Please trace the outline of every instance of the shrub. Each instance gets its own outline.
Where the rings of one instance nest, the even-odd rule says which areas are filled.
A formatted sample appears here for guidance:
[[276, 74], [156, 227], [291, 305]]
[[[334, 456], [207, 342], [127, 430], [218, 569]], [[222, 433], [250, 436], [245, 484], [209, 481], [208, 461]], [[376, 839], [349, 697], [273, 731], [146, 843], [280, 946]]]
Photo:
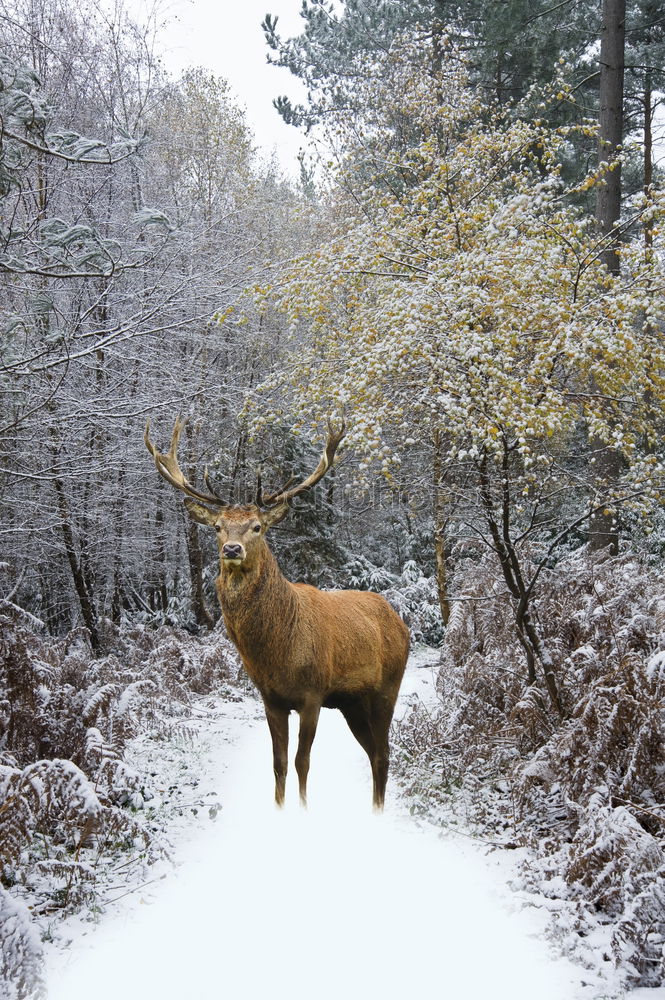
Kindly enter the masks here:
[[192, 696], [222, 689], [237, 676], [238, 667], [228, 640], [217, 632], [200, 639], [164, 626], [152, 631], [140, 626], [122, 631], [106, 621], [102, 626], [103, 655], [94, 658], [86, 629], [79, 628], [60, 639], [47, 638], [39, 621], [9, 602], [0, 602], [0, 882], [0, 963], [9, 998], [20, 1000], [41, 994], [39, 937], [30, 924], [29, 913], [12, 893], [35, 880], [52, 886], [50, 906], [71, 909], [95, 900], [95, 869], [89, 860], [116, 850], [146, 851], [151, 839], [147, 829], [135, 813], [151, 795], [144, 778], [123, 759], [128, 740], [148, 730], [155, 734], [168, 730], [172, 720], [185, 715]]
[[410, 629], [412, 643], [426, 643], [432, 645], [439, 643], [443, 635], [443, 626], [435, 578], [426, 576], [415, 561], [406, 561], [401, 574], [394, 574], [374, 564], [364, 556], [359, 555], [345, 563], [344, 570], [345, 584], [350, 587], [363, 590], [372, 590], [382, 594], [401, 616]]
[[665, 606], [659, 574], [633, 554], [599, 560], [578, 551], [551, 570], [534, 605], [534, 615], [552, 657], [562, 697], [563, 718], [554, 712], [540, 684], [528, 685], [525, 655], [514, 633], [512, 609], [489, 560], [462, 568], [455, 582], [455, 592], [466, 595], [453, 609], [443, 643], [438, 681], [439, 707], [431, 714], [416, 706], [396, 731], [396, 764], [414, 807], [426, 812], [445, 805], [449, 822], [460, 814], [499, 841], [526, 844], [533, 850], [523, 874], [526, 884], [550, 897], [565, 897], [575, 909], [578, 934], [588, 934], [588, 923], [598, 919], [611, 924], [610, 946], [625, 982], [652, 985], [662, 980], [665, 913]]

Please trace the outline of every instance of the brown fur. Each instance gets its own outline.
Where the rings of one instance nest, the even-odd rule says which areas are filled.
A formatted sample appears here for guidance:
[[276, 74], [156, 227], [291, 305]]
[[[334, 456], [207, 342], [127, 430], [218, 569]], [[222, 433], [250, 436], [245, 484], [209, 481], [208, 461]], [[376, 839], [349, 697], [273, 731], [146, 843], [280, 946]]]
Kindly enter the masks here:
[[[287, 765], [288, 715], [292, 709], [300, 713], [299, 745], [296, 760], [301, 799], [305, 803], [310, 751], [321, 707], [340, 708], [356, 738], [369, 755], [373, 776], [373, 799], [375, 807], [382, 809], [388, 770], [388, 731], [408, 654], [409, 632], [402, 620], [382, 597], [374, 593], [348, 590], [326, 592], [305, 584], [292, 584], [282, 575], [265, 539], [266, 529], [285, 515], [288, 506], [265, 512], [256, 507], [227, 507], [214, 512], [191, 500], [185, 501], [191, 517], [216, 529], [220, 553], [220, 571], [216, 586], [227, 630], [263, 699], [273, 742], [276, 803], [283, 804]], [[240, 546], [241, 559], [225, 559], [224, 546]]]

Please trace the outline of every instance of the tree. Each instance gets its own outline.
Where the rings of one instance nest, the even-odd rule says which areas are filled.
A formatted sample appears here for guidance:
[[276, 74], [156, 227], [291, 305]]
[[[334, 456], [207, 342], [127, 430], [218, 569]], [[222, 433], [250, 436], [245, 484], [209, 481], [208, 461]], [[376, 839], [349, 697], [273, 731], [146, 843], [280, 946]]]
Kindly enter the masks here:
[[[621, 162], [620, 155], [624, 134], [624, 81], [626, 0], [603, 0], [600, 58], [599, 111], [599, 142], [598, 147], [599, 169], [604, 174], [597, 188], [596, 203], [596, 219], [605, 243], [601, 258], [611, 274], [618, 275], [620, 271], [620, 257], [618, 251], [621, 238], [620, 220], [621, 208]], [[594, 513], [590, 522], [590, 544], [593, 551], [607, 548], [614, 556], [618, 551], [618, 527], [615, 513], [601, 509]], [[620, 476], [622, 458], [618, 452], [602, 441], [593, 442], [597, 445], [596, 463], [608, 481], [615, 480]]]
[[[263, 274], [271, 257], [294, 252], [290, 241], [306, 245], [307, 218], [299, 218], [298, 199], [270, 165], [259, 165], [243, 114], [230, 100], [226, 83], [196, 69], [174, 82], [161, 71], [150, 24], [139, 28], [119, 8], [111, 15], [94, 3], [82, 11], [69, 1], [17, 3], [1, 6], [8, 62], [17, 67], [0, 98], [17, 110], [2, 148], [8, 183], [3, 190], [3, 216], [6, 222], [1, 331], [0, 469], [4, 588], [40, 616], [56, 634], [82, 619], [96, 641], [106, 616], [176, 614], [209, 625], [210, 573], [206, 573], [206, 541], [190, 530], [170, 492], [160, 487], [141, 438], [147, 416], [170, 423], [175, 413], [189, 414], [190, 461], [223, 459], [238, 443], [237, 415], [246, 388], [272, 360], [271, 328], [251, 332], [210, 324], [212, 314], [231, 305], [248, 281]], [[101, 137], [75, 145], [73, 135]], [[73, 163], [72, 150], [89, 150]]]
[[[435, 448], [430, 490], [437, 492], [449, 536], [476, 538], [497, 556], [510, 598], [530, 684], [542, 678], [553, 710], [567, 710], [530, 606], [544, 567], [552, 565], [596, 511], [631, 506], [648, 514], [663, 487], [661, 462], [653, 450], [658, 432], [647, 398], [662, 405], [662, 343], [654, 334], [658, 303], [658, 265], [632, 243], [623, 248], [624, 274], [609, 274], [600, 261], [604, 245], [590, 217], [571, 207], [572, 193], [560, 178], [560, 154], [572, 131], [487, 112], [451, 59], [446, 62], [433, 92], [430, 66], [419, 64], [419, 37], [393, 49], [383, 62], [383, 74], [363, 93], [367, 119], [349, 122], [345, 150], [350, 167], [339, 186], [337, 235], [315, 254], [299, 260], [266, 295], [269, 305], [286, 313], [297, 343], [287, 378], [279, 373], [264, 386], [278, 400], [288, 384], [301, 413], [344, 406], [351, 412], [349, 437], [364, 457], [361, 470], [374, 466], [401, 485], [400, 465], [419, 440], [429, 439]], [[395, 103], [422, 135], [420, 143], [385, 156], [379, 117], [389, 130]], [[597, 441], [623, 456], [622, 475], [610, 481], [594, 461]], [[594, 170], [575, 190], [593, 187], [597, 176]], [[256, 415], [258, 428], [271, 419], [270, 413]], [[367, 177], [366, 188], [357, 188], [358, 176]], [[353, 197], [343, 195], [350, 176]], [[353, 167], [361, 159], [363, 175]]]
[[[285, 40], [279, 33], [277, 19], [268, 15], [263, 25], [271, 62], [287, 68], [305, 83], [308, 91], [307, 105], [294, 106], [287, 97], [279, 97], [274, 103], [286, 122], [309, 129], [328, 120], [332, 111], [353, 107], [361, 111], [357, 87], [377, 72], [378, 63], [401, 33], [418, 27], [435, 69], [442, 56], [452, 58], [446, 39], [457, 38], [456, 54], [465, 64], [471, 85], [478, 88], [485, 104], [498, 103], [507, 108], [520, 103], [520, 114], [541, 119], [546, 114], [550, 123], [581, 122], [591, 114], [599, 116], [610, 78], [607, 55], [598, 57], [597, 43], [603, 35], [606, 47], [621, 19], [614, 18], [615, 29], [603, 32], [610, 24], [601, 0], [590, 7], [571, 0], [558, 3], [511, 0], [497, 5], [468, 0], [454, 4], [441, 0], [422, 0], [406, 3], [396, 0], [346, 0], [336, 7], [319, 0], [302, 4], [303, 29], [300, 35]], [[635, 0], [627, 5], [625, 32], [627, 47], [627, 85], [622, 109], [627, 131], [644, 129], [644, 181], [639, 184], [632, 161], [625, 172], [628, 193], [651, 182], [652, 149], [651, 122], [660, 102], [663, 80], [665, 14], [655, 0]], [[571, 150], [563, 157], [568, 177], [579, 179], [581, 167], [593, 153], [593, 142], [582, 132], [571, 138]], [[577, 94], [578, 101], [562, 99], [543, 108], [540, 95], [557, 77], [564, 66], [571, 94]]]
[[618, 226], [621, 210], [621, 162], [619, 156], [624, 136], [624, 85], [626, 0], [603, 0], [603, 7], [600, 61], [599, 114], [599, 165], [609, 164], [602, 181], [597, 187], [597, 218], [600, 230], [608, 245], [603, 252], [604, 263], [611, 273], [619, 274], [620, 258], [616, 251], [618, 244]]
[[545, 85], [555, 77], [558, 60], [578, 64], [596, 32], [588, 10], [573, 0], [554, 5], [540, 0], [536, 3], [514, 0], [500, 4], [487, 4], [474, 0], [452, 3], [447, 0], [418, 0], [406, 3], [401, 0], [345, 0], [339, 9], [324, 0], [313, 0], [302, 4], [303, 31], [298, 37], [283, 39], [278, 32], [278, 19], [268, 14], [262, 25], [270, 51], [269, 62], [287, 68], [304, 82], [308, 90], [308, 106], [294, 106], [286, 96], [273, 102], [287, 123], [309, 128], [328, 116], [331, 105], [339, 110], [356, 102], [356, 85], [376, 72], [377, 61], [387, 54], [399, 35], [417, 28], [430, 49], [433, 65], [440, 59], [441, 44], [448, 38], [458, 38], [457, 54], [469, 71], [471, 83], [479, 88], [487, 103], [507, 104], [522, 100], [534, 83]]
[[[663, 88], [665, 84], [665, 11], [660, 4], [651, 0], [636, 0], [626, 4], [624, 102], [624, 131], [634, 137], [636, 133], [642, 133], [642, 155], [641, 169], [635, 172], [639, 178], [643, 189], [647, 192], [654, 181], [653, 123], [659, 107], [663, 104]], [[648, 246], [649, 230], [648, 224], [645, 228], [645, 237]], [[629, 187], [637, 187], [637, 183], [629, 177]]]
[[[106, 326], [104, 297], [109, 283], [151, 258], [148, 248], [131, 247], [109, 234], [108, 218], [94, 218], [61, 195], [86, 186], [76, 169], [102, 171], [102, 184], [114, 178], [114, 172], [140, 145], [125, 132], [118, 138], [113, 126], [103, 139], [89, 139], [65, 126], [53, 127], [48, 96], [34, 68], [23, 65], [24, 48], [17, 43], [13, 53], [3, 55], [1, 176], [5, 224], [0, 255], [0, 269], [7, 277], [6, 297], [2, 312], [2, 374], [11, 394], [0, 421], [4, 483], [3, 498], [13, 522], [5, 533], [20, 531], [20, 516], [16, 519], [23, 481], [46, 479], [51, 481], [63, 546], [81, 613], [95, 646], [99, 639], [93, 589], [93, 564], [89, 544], [89, 511], [85, 509], [81, 523], [77, 525], [66, 490], [66, 465], [60, 462], [61, 431], [57, 423], [56, 395], [65, 381], [65, 372], [74, 358], [98, 358], [115, 338], [106, 328], [86, 337], [81, 328], [89, 317], [94, 325]], [[42, 426], [43, 451], [50, 457], [50, 469], [31, 466], [32, 450], [21, 448], [21, 430]], [[33, 46], [38, 45], [39, 18], [45, 15], [38, 5], [31, 12], [34, 31], [28, 36]], [[38, 63], [48, 73], [43, 45]], [[89, 445], [97, 451], [96, 435], [91, 436]], [[92, 284], [92, 299], [83, 305]], [[28, 515], [34, 525], [34, 510]]]

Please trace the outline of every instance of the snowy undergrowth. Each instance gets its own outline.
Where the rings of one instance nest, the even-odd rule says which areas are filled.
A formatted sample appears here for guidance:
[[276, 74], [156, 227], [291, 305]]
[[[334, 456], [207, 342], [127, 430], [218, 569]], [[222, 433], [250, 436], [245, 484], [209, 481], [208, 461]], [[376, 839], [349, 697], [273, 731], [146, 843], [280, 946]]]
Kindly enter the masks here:
[[[121, 909], [98, 929], [76, 940], [68, 951], [52, 950], [49, 961], [50, 1000], [84, 1000], [94, 982], [96, 1000], [153, 996], [168, 1000], [190, 996], [210, 1000], [223, 996], [251, 1000], [268, 995], [278, 1000], [375, 996], [388, 1000], [444, 995], [460, 1000], [579, 1000], [579, 971], [567, 960], [552, 961], [545, 946], [535, 938], [541, 927], [527, 913], [511, 912], [498, 855], [487, 858], [468, 837], [441, 838], [437, 830], [418, 830], [396, 800], [394, 785], [389, 783], [387, 807], [382, 817], [371, 814], [371, 768], [338, 711], [322, 711], [312, 755], [308, 811], [300, 809], [294, 770], [290, 767], [285, 810], [275, 810], [269, 733], [264, 718], [241, 717], [244, 705], [230, 705], [220, 733], [234, 733], [233, 746], [222, 746], [216, 762], [219, 797], [223, 805], [218, 817], [178, 851], [179, 864], [171, 877], [118, 904]], [[416, 696], [426, 699], [431, 686], [430, 651], [418, 649], [407, 670], [398, 712]], [[292, 716], [290, 757], [293, 762], [297, 719]]]
[[[439, 658], [436, 703], [417, 700], [396, 727], [395, 769], [408, 807], [414, 815], [449, 829], [461, 829], [485, 843], [510, 850], [516, 859], [513, 887], [529, 904], [550, 912], [550, 935], [563, 953], [573, 956], [605, 983], [598, 996], [618, 996], [635, 985], [653, 987], [663, 982], [663, 949], [665, 941], [665, 783], [664, 662], [665, 607], [660, 579], [632, 556], [597, 562], [578, 555], [557, 568], [535, 610], [557, 673], [566, 708], [563, 720], [549, 712], [544, 691], [526, 686], [526, 671], [506, 602], [466, 601], [456, 604]], [[490, 593], [493, 581], [490, 566], [475, 566], [456, 583], [468, 595]]]
[[371, 590], [382, 594], [400, 615], [409, 628], [412, 643], [426, 643], [434, 646], [444, 636], [436, 578], [426, 575], [415, 561], [410, 560], [405, 563], [400, 574], [391, 573], [382, 567], [378, 567], [363, 555], [356, 555], [353, 560], [346, 563], [343, 568], [344, 585], [354, 589]]
[[222, 703], [242, 699], [244, 685], [228, 640], [217, 633], [199, 639], [170, 628], [119, 630], [105, 623], [103, 656], [93, 657], [85, 630], [77, 630], [60, 640], [47, 639], [37, 620], [8, 603], [0, 605], [0, 913], [0, 963], [3, 1000], [16, 1000], [44, 994], [41, 967], [42, 942], [62, 937], [63, 921], [74, 913], [80, 921], [94, 921], [114, 897], [136, 891], [144, 883], [164, 874], [179, 816], [186, 823], [200, 814], [214, 816], [218, 808], [212, 790], [201, 786], [202, 760], [207, 744], [202, 734], [211, 731]]
[[[190, 844], [221, 822], [226, 804], [220, 794], [219, 774], [230, 747], [237, 742], [246, 727], [256, 722], [261, 713], [258, 701], [244, 692], [228, 690], [223, 694], [195, 698], [185, 724], [165, 735], [144, 734], [132, 741], [127, 749], [127, 758], [136, 770], [150, 778], [151, 794], [141, 812], [141, 821], [150, 838], [152, 852], [121, 852], [115, 858], [107, 855], [96, 871], [96, 895], [94, 907], [84, 906], [68, 913], [59, 912], [55, 919], [37, 921], [47, 945], [46, 964], [48, 970], [63, 967], [90, 942], [92, 947], [105, 926], [121, 915], [146, 905], [162, 887], [169, 885]], [[46, 976], [49, 987], [51, 975]]]
[[[393, 778], [412, 817], [486, 853], [513, 887], [514, 901], [530, 909], [561, 951], [580, 964], [581, 996], [593, 1000], [620, 996], [635, 982], [657, 982], [662, 938], [662, 652], [663, 610], [658, 581], [635, 562], [596, 565], [573, 560], [538, 608], [569, 710], [565, 721], [554, 720], [525, 687], [519, 654], [503, 608], [469, 600], [456, 607], [442, 651], [416, 647], [404, 683], [394, 729]], [[230, 748], [256, 729], [235, 770], [250, 801], [271, 800], [268, 736], [257, 701], [249, 698], [233, 652], [220, 634], [196, 638], [169, 628], [118, 633], [109, 626], [105, 656], [93, 659], [82, 631], [56, 642], [44, 639], [19, 610], [3, 607], [3, 726], [11, 718], [14, 757], [3, 756], [4, 801], [0, 806], [0, 839], [15, 801], [24, 802], [25, 838], [19, 824], [15, 851], [4, 856], [2, 902], [3, 985], [10, 1000], [39, 994], [39, 937], [52, 942], [51, 954], [76, 954], [100, 917], [150, 899], [160, 885], [171, 884], [171, 857], [202, 830], [227, 829], [217, 776]], [[249, 854], [242, 842], [256, 833], [251, 826], [217, 847], [228, 864], [262, 872], [286, 831], [264, 818], [258, 839]], [[300, 825], [291, 831], [301, 856], [311, 849], [311, 835], [322, 850], [335, 852], [335, 825], [316, 829]], [[487, 567], [479, 566], [465, 581], [465, 592], [487, 593]], [[331, 777], [354, 742], [346, 731], [329, 758]], [[366, 801], [353, 820], [344, 812], [335, 820], [352, 838]], [[46, 766], [37, 754], [46, 732], [52, 740]], [[386, 835], [386, 851], [405, 850], [406, 841]], [[389, 864], [407, 880], [408, 862], [393, 856]], [[369, 844], [378, 827], [358, 829], [359, 843]], [[255, 776], [249, 761], [260, 741], [262, 760]], [[408, 904], [426, 906], [428, 893], [425, 887]], [[431, 918], [448, 922], [451, 902]], [[366, 759], [360, 762], [366, 785], [369, 777]], [[300, 884], [295, 856], [292, 878]]]

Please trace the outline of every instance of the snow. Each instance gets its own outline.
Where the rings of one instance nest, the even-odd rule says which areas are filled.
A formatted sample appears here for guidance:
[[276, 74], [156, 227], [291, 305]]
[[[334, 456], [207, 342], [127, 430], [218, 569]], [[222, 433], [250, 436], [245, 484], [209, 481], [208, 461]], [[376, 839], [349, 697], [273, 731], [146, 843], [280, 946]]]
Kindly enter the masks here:
[[[65, 951], [51, 947], [47, 962], [50, 1000], [80, 1000], [94, 992], [96, 1000], [227, 996], [237, 1000], [297, 998], [442, 996], [457, 1000], [574, 1000], [594, 997], [593, 976], [564, 958], [554, 959], [541, 937], [545, 915], [521, 908], [506, 886], [506, 860], [499, 851], [489, 855], [470, 838], [443, 837], [433, 828], [419, 829], [390, 794], [384, 815], [372, 814], [369, 765], [338, 712], [323, 711], [313, 750], [307, 812], [299, 808], [293, 768], [284, 811], [274, 808], [270, 742], [267, 727], [252, 701], [224, 704], [212, 774], [222, 808], [214, 821], [200, 817], [188, 843], [179, 845], [176, 873], [122, 900], [97, 928], [89, 926]], [[405, 679], [400, 711], [416, 694], [431, 698], [434, 652], [416, 651]], [[297, 717], [291, 730], [293, 756]], [[651, 991], [649, 1000], [659, 1000], [660, 991]]]

